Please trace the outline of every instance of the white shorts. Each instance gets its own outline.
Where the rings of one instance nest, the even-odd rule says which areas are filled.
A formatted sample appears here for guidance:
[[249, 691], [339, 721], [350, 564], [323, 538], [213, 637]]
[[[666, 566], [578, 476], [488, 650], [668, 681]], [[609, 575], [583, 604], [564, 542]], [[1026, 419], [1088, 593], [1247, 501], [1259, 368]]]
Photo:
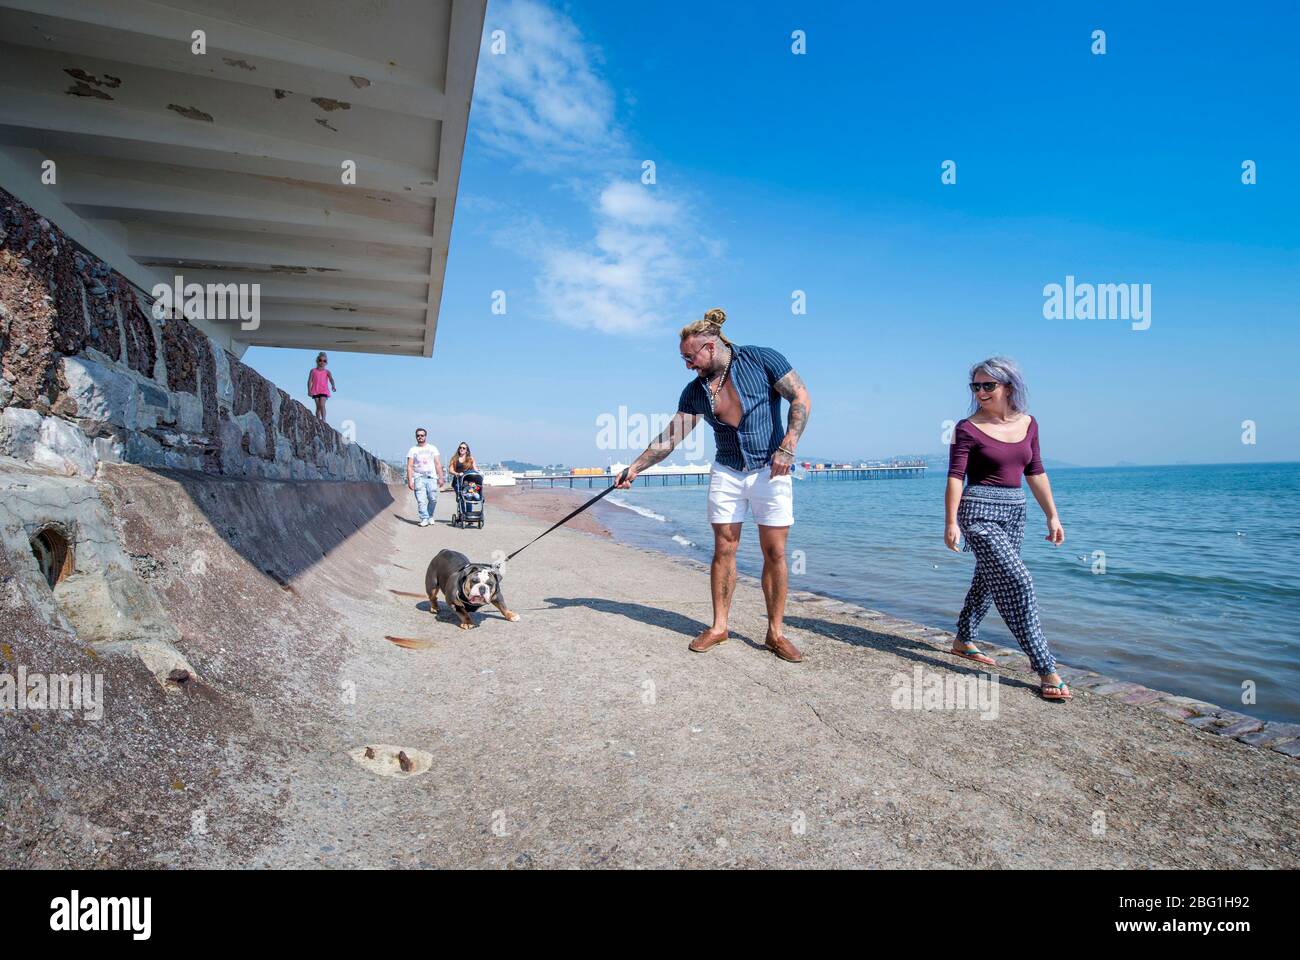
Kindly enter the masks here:
[[748, 472], [740, 472], [715, 462], [711, 470], [708, 499], [708, 518], [710, 523], [742, 523], [751, 517], [760, 525], [778, 527], [790, 526], [794, 523], [793, 509], [792, 478], [789, 474], [772, 478], [770, 465]]

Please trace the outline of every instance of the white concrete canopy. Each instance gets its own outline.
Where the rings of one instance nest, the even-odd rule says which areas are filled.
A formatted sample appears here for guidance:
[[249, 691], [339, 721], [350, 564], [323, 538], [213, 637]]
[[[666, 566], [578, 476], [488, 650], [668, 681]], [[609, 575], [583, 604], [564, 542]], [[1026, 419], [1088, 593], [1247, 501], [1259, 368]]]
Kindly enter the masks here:
[[[0, 184], [147, 291], [180, 275], [186, 283], [260, 283], [261, 317], [256, 331], [212, 320], [199, 325], [236, 354], [253, 345], [426, 356], [432, 353], [486, 0], [0, 0]], [[54, 160], [55, 183], [42, 183], [42, 163]], [[355, 163], [355, 185], [343, 182], [346, 161]], [[206, 53], [194, 53], [195, 31], [203, 31]]]

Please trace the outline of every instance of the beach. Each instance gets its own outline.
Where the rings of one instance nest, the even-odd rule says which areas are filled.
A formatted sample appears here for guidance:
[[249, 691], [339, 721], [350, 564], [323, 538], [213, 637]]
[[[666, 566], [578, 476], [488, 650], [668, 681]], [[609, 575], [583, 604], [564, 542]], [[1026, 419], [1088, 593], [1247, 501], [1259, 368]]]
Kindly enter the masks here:
[[[533, 489], [526, 485], [486, 487], [486, 501], [494, 507], [499, 507], [513, 513], [543, 522], [547, 526], [557, 522], [600, 491], [572, 491], [563, 489], [551, 490]], [[609, 529], [597, 519], [593, 511], [586, 511], [568, 522], [564, 528], [606, 538], [612, 537]]]
[[[1022, 555], [1034, 581], [1044, 633], [1057, 659], [1159, 690], [1172, 690], [1273, 721], [1300, 723], [1300, 643], [1293, 613], [1300, 602], [1300, 576], [1290, 558], [1297, 533], [1289, 508], [1300, 496], [1300, 464], [1055, 469], [1049, 475], [1067, 536], [1060, 547], [1045, 542], [1042, 512], [1030, 502]], [[808, 480], [795, 485], [795, 523], [787, 542], [792, 584], [932, 627], [953, 630], [973, 572], [973, 555], [948, 551], [942, 539], [944, 472], [932, 469], [925, 477], [885, 481]], [[707, 523], [704, 486], [643, 486], [609, 495], [594, 511], [618, 541], [708, 562], [713, 538]], [[1018, 646], [996, 612], [989, 612], [978, 635], [982, 643]], [[762, 560], [751, 523], [737, 558], [741, 571], [758, 575]]]
[[[952, 635], [804, 591], [793, 591], [786, 623], [808, 659], [801, 665], [785, 665], [760, 648], [765, 620], [761, 591], [753, 577], [740, 576], [731, 643], [702, 658], [685, 652], [685, 643], [709, 621], [707, 569], [693, 560], [623, 546], [600, 543], [622, 559], [601, 557], [600, 568], [620, 580], [622, 597], [592, 597], [575, 604], [627, 629], [677, 634], [639, 673], [652, 683], [659, 668], [681, 676], [670, 706], [690, 732], [664, 731], [671, 743], [646, 749], [646, 732], [606, 743], [629, 763], [677, 764], [692, 756], [709, 769], [684, 775], [692, 798], [715, 810], [719, 823], [708, 860], [748, 865], [1017, 866], [1140, 867], [1295, 866], [1296, 730], [1285, 724], [1265, 724], [1175, 693], [1164, 696], [1129, 682], [1062, 667], [1077, 695], [1070, 705], [1046, 704], [1033, 695], [1035, 679], [1020, 651], [994, 648], [1005, 716], [982, 722], [954, 711], [895, 709], [903, 676], [976, 673], [972, 666], [943, 653]], [[587, 491], [513, 489], [497, 505], [552, 524], [591, 496]], [[687, 803], [679, 816], [695, 824], [694, 850], [708, 847], [700, 810]], [[740, 789], [739, 807], [753, 812], [753, 824], [717, 801], [731, 789]], [[823, 841], [836, 836], [833, 852], [807, 839], [812, 811]], [[653, 571], [672, 586], [654, 591], [636, 589]], [[763, 786], [740, 787], [744, 769], [757, 771]], [[1279, 817], [1245, 823], [1280, 800]], [[1232, 730], [1265, 746], [1253, 746], [1210, 731]], [[647, 567], [645, 579], [621, 572], [628, 561]], [[762, 833], [781, 850], [757, 853]], [[1197, 807], [1216, 811], [1212, 819], [1198, 816]], [[1282, 741], [1287, 754], [1267, 748]], [[863, 828], [855, 843], [851, 823]]]
[[[586, 498], [582, 493], [490, 489], [483, 531], [450, 527], [451, 497], [440, 496], [433, 527], [416, 526], [409, 490], [397, 485], [233, 481], [114, 466], [99, 481], [132, 557], [175, 625], [192, 677], [165, 690], [136, 660], [106, 650], [96, 654], [17, 608], [5, 656], [51, 670], [89, 664], [105, 675], [106, 713], [98, 725], [4, 714], [5, 772], [0, 794], [11, 842], [2, 847], [5, 866], [452, 867], [875, 867], [1295, 868], [1300, 862], [1300, 770], [1291, 756], [1207, 729], [1231, 717], [1208, 714], [1202, 729], [1177, 716], [1193, 706], [1075, 677], [1072, 704], [1045, 703], [1019, 652], [1006, 651], [965, 706], [929, 701], [929, 693], [980, 678], [976, 665], [943, 654], [943, 633], [800, 590], [791, 596], [786, 626], [806, 658], [793, 666], [763, 650], [764, 604], [754, 580], [740, 578], [729, 643], [700, 656], [685, 647], [709, 619], [708, 574], [698, 565], [566, 527], [544, 538], [507, 565], [502, 586], [517, 623], [489, 608], [464, 632], [445, 609], [435, 619], [423, 594], [424, 570], [436, 551], [449, 546], [481, 561], [517, 549]], [[285, 530], [312, 530], [312, 539], [284, 538]]]

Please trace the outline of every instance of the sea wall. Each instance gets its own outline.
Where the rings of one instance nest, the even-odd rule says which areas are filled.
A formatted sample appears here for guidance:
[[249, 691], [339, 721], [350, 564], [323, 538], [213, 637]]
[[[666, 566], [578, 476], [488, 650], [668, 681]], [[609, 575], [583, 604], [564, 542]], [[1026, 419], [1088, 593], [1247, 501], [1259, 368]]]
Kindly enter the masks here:
[[388, 481], [394, 479], [393, 469], [313, 415], [307, 408], [233, 356], [184, 319], [157, 319], [128, 281], [98, 258], [79, 249], [58, 227], [0, 188], [0, 453], [69, 474], [92, 478], [100, 461], [202, 471], [231, 477]]

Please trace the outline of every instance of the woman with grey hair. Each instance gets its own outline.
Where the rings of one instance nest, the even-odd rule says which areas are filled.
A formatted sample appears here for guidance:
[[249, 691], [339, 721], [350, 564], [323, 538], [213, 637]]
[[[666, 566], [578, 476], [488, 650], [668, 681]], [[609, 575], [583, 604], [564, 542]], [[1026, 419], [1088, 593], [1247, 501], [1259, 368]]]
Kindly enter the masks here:
[[1042, 698], [1059, 702], [1072, 698], [1069, 689], [1056, 672], [1056, 664], [1043, 636], [1032, 579], [1020, 556], [1026, 517], [1026, 498], [1020, 482], [1022, 475], [1047, 518], [1047, 540], [1056, 546], [1064, 542], [1064, 534], [1040, 456], [1037, 421], [1027, 413], [1027, 392], [1023, 376], [1013, 361], [996, 356], [973, 366], [970, 373], [972, 398], [970, 415], [956, 425], [950, 456], [946, 497], [946, 545], [956, 552], [964, 534], [966, 551], [974, 552], [976, 561], [972, 582], [958, 621], [952, 653], [990, 666], [996, 662], [981, 653], [975, 643], [978, 626], [993, 604], [1040, 676]]

